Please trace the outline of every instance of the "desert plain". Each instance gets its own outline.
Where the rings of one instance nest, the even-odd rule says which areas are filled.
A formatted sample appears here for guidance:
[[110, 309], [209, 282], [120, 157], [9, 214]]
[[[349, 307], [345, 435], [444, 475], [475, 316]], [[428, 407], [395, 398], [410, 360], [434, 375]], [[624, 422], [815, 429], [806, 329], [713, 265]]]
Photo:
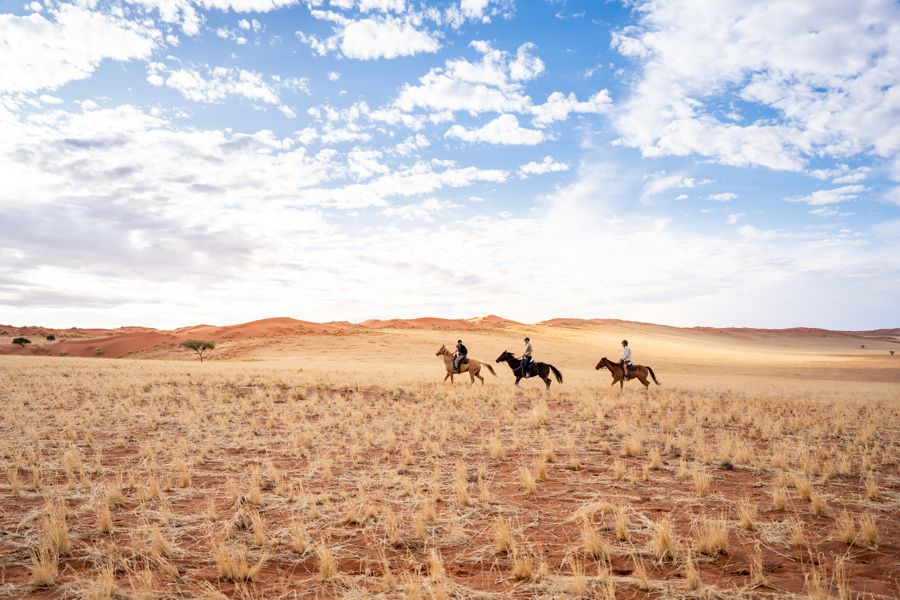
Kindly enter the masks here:
[[[892, 598], [900, 596], [900, 361], [900, 329], [865, 332], [683, 328], [610, 320], [555, 319], [530, 326], [491, 316], [464, 320], [424, 319], [320, 324], [281, 318], [224, 327], [201, 325], [166, 332], [141, 327], [95, 330], [0, 326], [0, 598]], [[509, 366], [494, 361], [504, 349], [520, 354], [525, 334], [534, 340], [536, 360], [553, 364], [563, 373], [563, 384], [526, 379], [516, 388]], [[651, 365], [661, 385], [612, 387], [609, 371], [594, 369], [600, 357], [620, 358], [622, 338], [630, 340], [638, 364]], [[475, 358], [488, 364], [483, 385], [462, 373], [449, 385], [436, 350], [462, 338]], [[188, 339], [212, 340], [217, 346], [202, 363], [179, 344]], [[33, 340], [21, 349], [10, 342], [19, 335]]]

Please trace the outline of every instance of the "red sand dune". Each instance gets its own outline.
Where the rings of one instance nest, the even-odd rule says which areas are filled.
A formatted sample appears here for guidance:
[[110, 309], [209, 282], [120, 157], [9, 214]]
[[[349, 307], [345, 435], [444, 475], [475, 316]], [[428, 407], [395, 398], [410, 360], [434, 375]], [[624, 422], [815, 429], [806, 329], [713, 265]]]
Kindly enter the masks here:
[[[309, 335], [352, 335], [385, 328], [442, 331], [491, 331], [524, 325], [495, 315], [467, 319], [450, 319], [427, 317], [410, 319], [368, 320], [358, 324], [343, 322], [318, 323], [283, 317], [263, 319], [229, 326], [218, 326], [205, 324], [183, 327], [168, 331], [139, 327], [123, 327], [115, 329], [57, 329], [34, 326], [18, 327], [0, 325], [0, 335], [5, 339], [0, 344], [0, 353], [13, 354], [41, 353], [55, 355], [120, 357], [148, 355], [158, 357], [176, 348], [187, 339], [201, 339], [213, 341], [221, 345], [242, 340], [262, 340], [267, 343]], [[745, 328], [716, 328], [704, 327], [680, 328], [611, 319], [555, 318], [538, 323], [534, 326], [573, 328], [651, 328], [658, 333], [723, 335], [734, 340], [748, 341], [765, 339], [771, 342], [793, 339], [847, 336], [895, 343], [900, 341], [900, 329], [886, 329], [864, 332], [833, 331], [811, 328], [795, 328], [778, 330]], [[23, 348], [7, 343], [15, 336], [30, 337], [34, 343]], [[44, 342], [45, 335], [53, 333], [58, 337], [54, 342]], [[241, 354], [240, 347], [234, 346], [229, 354], [233, 357]]]
[[440, 330], [451, 330], [470, 331], [491, 329], [508, 325], [516, 325], [520, 324], [495, 315], [465, 319], [450, 319], [431, 317], [425, 317], [409, 319], [401, 319], [381, 320], [375, 319], [364, 321], [359, 325], [367, 328], [374, 329], [390, 328], [405, 329]]

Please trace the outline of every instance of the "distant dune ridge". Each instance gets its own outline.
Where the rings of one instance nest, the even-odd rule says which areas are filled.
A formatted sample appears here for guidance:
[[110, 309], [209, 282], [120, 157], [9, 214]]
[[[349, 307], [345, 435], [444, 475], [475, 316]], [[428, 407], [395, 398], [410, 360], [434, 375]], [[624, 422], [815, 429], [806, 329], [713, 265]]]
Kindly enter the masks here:
[[[362, 336], [407, 331], [418, 334], [447, 332], [446, 343], [454, 343], [457, 335], [467, 333], [509, 335], [510, 343], [519, 341], [511, 335], [527, 332], [533, 335], [551, 337], [562, 331], [582, 331], [586, 334], [610, 339], [619, 335], [639, 335], [645, 342], [659, 345], [676, 341], [697, 345], [758, 346], [761, 351], [767, 347], [802, 348], [811, 344], [841, 352], [856, 349], [900, 350], [900, 328], [865, 331], [836, 331], [803, 327], [783, 329], [691, 327], [687, 328], [610, 319], [556, 318], [533, 324], [524, 324], [494, 315], [466, 319], [449, 319], [433, 317], [364, 321], [358, 324], [342, 321], [319, 323], [284, 317], [269, 318], [235, 325], [221, 326], [203, 324], [164, 330], [135, 326], [112, 329], [79, 328], [57, 329], [34, 326], [0, 325], [0, 354], [31, 354], [147, 358], [192, 358], [190, 353], [182, 351], [179, 344], [188, 339], [212, 340], [220, 346], [214, 354], [219, 358], [239, 358], [266, 346], [283, 344], [310, 336]], [[12, 337], [27, 336], [33, 343], [22, 348], [11, 344]], [[46, 335], [56, 335], [56, 341], [46, 341]]]

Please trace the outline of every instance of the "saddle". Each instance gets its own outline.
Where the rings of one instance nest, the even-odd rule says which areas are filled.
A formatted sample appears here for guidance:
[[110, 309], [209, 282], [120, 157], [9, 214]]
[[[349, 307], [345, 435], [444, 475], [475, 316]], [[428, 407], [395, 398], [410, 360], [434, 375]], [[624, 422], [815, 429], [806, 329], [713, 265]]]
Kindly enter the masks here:
[[535, 362], [532, 360], [528, 366], [522, 365], [523, 373], [523, 378], [528, 378], [534, 376], [534, 368]]
[[469, 363], [469, 359], [467, 357], [463, 357], [459, 362], [457, 367], [454, 370], [455, 373], [460, 373], [462, 365]]

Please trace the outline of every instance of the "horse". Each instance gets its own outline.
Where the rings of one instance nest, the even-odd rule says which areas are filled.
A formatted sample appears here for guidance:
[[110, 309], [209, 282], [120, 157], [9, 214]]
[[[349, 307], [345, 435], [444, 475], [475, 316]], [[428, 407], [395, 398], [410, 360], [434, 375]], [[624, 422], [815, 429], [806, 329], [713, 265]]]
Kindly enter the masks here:
[[[625, 382], [624, 372], [624, 368], [620, 363], [611, 361], [604, 356], [596, 365], [595, 370], [599, 370], [605, 367], [609, 370], [613, 378], [612, 386], [619, 382], [621, 390]], [[645, 387], [645, 389], [649, 389], [649, 382], [647, 378], [648, 374], [658, 386], [659, 384], [651, 367], [640, 365], [635, 365], [635, 369], [632, 372], [631, 378], [637, 378]]]
[[[539, 362], [534, 362], [531, 366], [536, 374], [543, 380], [548, 390], [551, 384], [551, 380], [548, 375], [552, 371], [556, 378], [557, 382], [561, 384], [563, 381], [562, 373], [551, 364]], [[505, 351], [496, 359], [496, 363], [505, 362], [508, 364], [516, 377], [515, 384], [517, 387], [520, 380], [525, 377], [523, 366], [523, 361], [517, 358], [509, 351]]]
[[[468, 358], [468, 362], [461, 364], [459, 375], [467, 371], [470, 375], [470, 385], [474, 383], [476, 376], [484, 385], [484, 378], [479, 374], [483, 364], [496, 377], [496, 373], [488, 363], [482, 363], [472, 358]], [[445, 382], [449, 377], [451, 385], [453, 382], [453, 375], [456, 374], [453, 368], [453, 353], [443, 345], [437, 352], [435, 356], [442, 356], [443, 358], [447, 373], [443, 381]]]

